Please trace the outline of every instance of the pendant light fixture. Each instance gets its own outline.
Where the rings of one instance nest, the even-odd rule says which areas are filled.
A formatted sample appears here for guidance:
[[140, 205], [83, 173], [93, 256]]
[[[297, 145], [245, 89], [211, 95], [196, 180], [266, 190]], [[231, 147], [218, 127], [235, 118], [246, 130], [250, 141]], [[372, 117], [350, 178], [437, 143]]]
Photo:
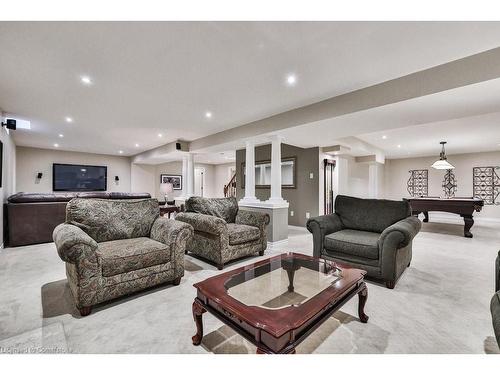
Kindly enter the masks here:
[[454, 169], [455, 167], [447, 161], [447, 158], [445, 152], [445, 144], [448, 142], [442, 141], [439, 143], [443, 146], [441, 151], [439, 160], [433, 163], [431, 167], [435, 169], [441, 170], [445, 170]]

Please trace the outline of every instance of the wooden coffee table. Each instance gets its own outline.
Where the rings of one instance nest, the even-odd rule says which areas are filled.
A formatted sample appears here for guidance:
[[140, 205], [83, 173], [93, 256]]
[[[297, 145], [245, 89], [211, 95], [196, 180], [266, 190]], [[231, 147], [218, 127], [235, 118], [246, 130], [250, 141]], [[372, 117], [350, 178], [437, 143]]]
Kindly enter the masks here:
[[194, 345], [200, 345], [203, 335], [202, 314], [208, 311], [257, 347], [257, 353], [295, 353], [295, 347], [355, 295], [359, 296], [358, 316], [361, 322], [366, 323], [369, 317], [363, 312], [367, 297], [367, 287], [364, 281], [365, 271], [348, 267], [341, 264], [296, 253], [280, 255], [212, 277], [193, 285], [197, 290], [197, 296], [193, 303], [192, 310], [197, 329], [192, 341]]

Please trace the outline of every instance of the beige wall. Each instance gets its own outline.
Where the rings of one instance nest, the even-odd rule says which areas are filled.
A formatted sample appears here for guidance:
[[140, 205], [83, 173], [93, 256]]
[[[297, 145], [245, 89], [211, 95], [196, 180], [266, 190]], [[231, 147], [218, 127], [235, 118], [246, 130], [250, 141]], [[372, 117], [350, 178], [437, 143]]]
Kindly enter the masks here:
[[[0, 132], [0, 140], [3, 144], [2, 174], [2, 185], [0, 188], [0, 216], [3, 222], [4, 215], [3, 210], [3, 204], [6, 203], [8, 197], [16, 192], [16, 182], [15, 178], [16, 174], [16, 146], [11, 137], [7, 132], [5, 128], [1, 127]], [[3, 247], [4, 240], [3, 223], [0, 228], [0, 246]]]
[[[387, 160], [385, 170], [385, 196], [389, 199], [399, 199], [409, 196], [407, 189], [407, 183], [409, 176], [409, 170], [416, 169], [428, 169], [429, 173], [429, 196], [444, 196], [442, 185], [443, 178], [445, 172], [433, 169], [429, 166], [438, 158], [437, 157], [427, 157]], [[457, 181], [458, 188], [456, 194], [457, 197], [471, 197], [473, 194], [473, 185], [472, 168], [483, 166], [500, 166], [500, 151], [498, 152], [489, 152], [452, 155], [448, 157], [448, 161], [456, 167], [454, 171]], [[500, 206], [485, 206], [481, 212], [474, 215], [476, 217], [500, 219]]]
[[160, 178], [156, 179], [156, 165], [144, 165], [131, 163], [131, 192], [145, 192], [150, 193], [152, 197], [156, 197], [156, 182]]
[[[139, 190], [149, 192], [152, 196], [161, 200], [165, 199], [160, 191], [160, 178], [161, 174], [165, 174], [182, 175], [182, 161], [175, 161], [156, 165], [149, 165], [131, 164], [131, 176], [132, 190]], [[223, 197], [223, 185], [229, 181], [221, 177], [225, 168], [227, 169], [230, 164], [214, 165], [199, 163], [195, 163], [195, 168], [204, 168], [204, 197]], [[170, 195], [177, 198], [183, 194], [182, 190], [176, 190]], [[183, 190], [186, 187], [186, 181], [183, 181]]]
[[[182, 161], [176, 161], [157, 165], [155, 167], [155, 185], [154, 196], [160, 200], [164, 200], [163, 193], [161, 193], [159, 189], [160, 187], [160, 174], [182, 175]], [[186, 181], [182, 180], [182, 186], [183, 190], [176, 190], [169, 196], [178, 197], [182, 195], [185, 190], [186, 186]]]
[[[41, 192], [43, 193], [52, 192], [52, 163], [58, 163], [77, 164], [98, 165], [107, 166], [107, 190], [118, 192], [131, 192], [131, 167], [130, 158], [125, 157], [74, 152], [23, 147], [18, 146], [16, 150], [16, 190], [20, 192]], [[35, 179], [38, 172], [43, 172], [43, 177], [39, 180]], [[119, 176], [120, 181], [116, 184], [114, 180], [115, 176]]]

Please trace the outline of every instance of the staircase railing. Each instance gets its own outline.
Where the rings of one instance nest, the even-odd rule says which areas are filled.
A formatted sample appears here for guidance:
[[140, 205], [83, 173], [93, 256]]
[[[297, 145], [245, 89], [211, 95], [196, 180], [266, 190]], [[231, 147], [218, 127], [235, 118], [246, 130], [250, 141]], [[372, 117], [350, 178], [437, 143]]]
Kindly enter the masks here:
[[229, 184], [224, 185], [224, 197], [236, 197], [236, 174], [234, 174], [228, 183]]

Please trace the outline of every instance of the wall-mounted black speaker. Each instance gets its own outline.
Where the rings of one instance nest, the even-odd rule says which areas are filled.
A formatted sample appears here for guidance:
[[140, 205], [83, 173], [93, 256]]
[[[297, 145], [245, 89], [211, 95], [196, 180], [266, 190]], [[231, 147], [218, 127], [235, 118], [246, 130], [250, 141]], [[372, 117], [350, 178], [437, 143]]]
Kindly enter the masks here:
[[118, 182], [119, 180], [119, 176], [115, 176], [115, 182]]
[[37, 175], [37, 179], [41, 179], [43, 175], [43, 173], [42, 172], [38, 172]]
[[181, 143], [177, 142], [176, 143], [176, 150], [181, 150]]
[[1, 126], [6, 126], [7, 129], [12, 130], [16, 130], [16, 120], [14, 119], [6, 119], [6, 122], [1, 124], [3, 125]]

